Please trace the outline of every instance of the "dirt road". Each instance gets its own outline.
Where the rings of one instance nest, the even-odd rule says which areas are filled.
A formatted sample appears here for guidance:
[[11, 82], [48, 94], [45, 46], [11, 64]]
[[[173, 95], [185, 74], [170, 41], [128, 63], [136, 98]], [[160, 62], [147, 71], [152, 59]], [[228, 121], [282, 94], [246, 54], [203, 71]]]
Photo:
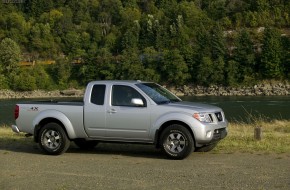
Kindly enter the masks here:
[[8, 144], [0, 145], [0, 189], [53, 189], [57, 190], [74, 189], [155, 189], [161, 190], [166, 189], [255, 189], [290, 189], [290, 153], [278, 155], [236, 153], [230, 154], [194, 153], [187, 159], [179, 161], [169, 160], [151, 146], [140, 145], [114, 144], [99, 144], [95, 149], [88, 151], [83, 151], [72, 145], [68, 152], [60, 156], [53, 156], [43, 155], [36, 144], [28, 143], [22, 144], [15, 142]]

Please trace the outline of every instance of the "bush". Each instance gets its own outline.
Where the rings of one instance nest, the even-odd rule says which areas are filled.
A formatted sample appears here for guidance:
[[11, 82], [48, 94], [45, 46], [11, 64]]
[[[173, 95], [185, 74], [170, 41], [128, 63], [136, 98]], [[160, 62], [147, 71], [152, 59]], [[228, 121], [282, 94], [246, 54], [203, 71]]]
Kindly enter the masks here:
[[9, 87], [7, 79], [3, 74], [0, 74], [0, 89], [8, 89]]
[[10, 85], [12, 90], [21, 91], [31, 91], [36, 89], [37, 88], [36, 81], [35, 77], [31, 76], [28, 72], [23, 71], [18, 74], [13, 75], [12, 78], [11, 85]]
[[44, 67], [44, 66], [37, 64], [36, 63], [36, 67], [35, 65], [31, 70], [28, 71], [32, 74], [29, 74], [35, 78], [35, 80], [37, 88], [38, 89], [51, 90], [53, 87], [53, 81], [51, 77], [46, 71]]

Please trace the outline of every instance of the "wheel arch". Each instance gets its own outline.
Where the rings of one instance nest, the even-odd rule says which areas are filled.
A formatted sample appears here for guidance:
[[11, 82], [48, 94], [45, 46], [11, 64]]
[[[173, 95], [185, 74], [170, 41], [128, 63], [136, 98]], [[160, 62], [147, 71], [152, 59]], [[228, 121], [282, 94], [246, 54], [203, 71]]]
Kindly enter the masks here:
[[38, 143], [39, 141], [39, 137], [38, 139], [39, 135], [40, 129], [46, 125], [46, 124], [51, 123], [57, 123], [65, 132], [69, 139], [71, 138], [69, 136], [66, 129], [61, 121], [55, 118], [49, 117], [51, 118], [45, 118], [42, 120], [35, 126], [34, 131], [34, 141]]
[[40, 129], [44, 126], [49, 123], [56, 123], [60, 125], [63, 129], [70, 140], [76, 138], [76, 134], [72, 124], [68, 118], [62, 113], [54, 110], [49, 110], [42, 112], [35, 118], [33, 122], [34, 130], [34, 141], [37, 142], [38, 142], [38, 138]]
[[154, 143], [156, 147], [156, 148], [160, 148], [160, 139], [161, 135], [165, 128], [169, 126], [174, 124], [178, 124], [186, 128], [190, 133], [192, 137], [194, 142], [194, 147], [195, 145], [195, 136], [192, 130], [189, 125], [184, 122], [183, 122], [179, 120], [171, 120], [169, 121], [168, 121], [162, 124], [158, 130], [156, 131], [155, 136], [155, 143]]

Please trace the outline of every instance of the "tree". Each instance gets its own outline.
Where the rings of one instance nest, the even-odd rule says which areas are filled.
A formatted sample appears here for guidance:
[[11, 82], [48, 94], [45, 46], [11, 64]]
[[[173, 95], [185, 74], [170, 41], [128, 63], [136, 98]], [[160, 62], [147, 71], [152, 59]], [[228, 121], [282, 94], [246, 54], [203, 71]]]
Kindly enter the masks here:
[[46, 90], [48, 89], [52, 89], [54, 83], [53, 82], [51, 77], [46, 70], [46, 66], [45, 65], [37, 64], [37, 63], [29, 70], [30, 76], [31, 76], [35, 78], [35, 84], [37, 88], [38, 89], [42, 89]]
[[211, 57], [211, 36], [209, 30], [209, 28], [207, 28], [203, 25], [200, 25], [197, 31], [196, 37], [195, 48], [195, 52], [198, 54], [195, 56], [198, 61], [200, 61], [205, 57]]
[[266, 28], [263, 41], [262, 51], [261, 58], [261, 62], [262, 72], [265, 77], [270, 78], [280, 78], [283, 76], [282, 57], [283, 48], [282, 47], [281, 36], [278, 30], [271, 28]]
[[36, 89], [37, 88], [36, 84], [36, 80], [34, 76], [31, 75], [31, 69], [29, 68], [23, 68], [25, 69], [20, 69], [19, 72], [11, 74], [10, 81], [10, 88], [11, 86], [12, 90], [23, 91], [31, 91]]
[[19, 46], [16, 42], [9, 38], [6, 38], [2, 40], [0, 44], [0, 63], [4, 73], [9, 74], [19, 67], [18, 66], [21, 56], [21, 51]]
[[283, 64], [283, 68], [285, 68], [285, 72], [284, 72], [286, 76], [286, 78], [287, 76], [289, 80], [290, 78], [290, 38], [285, 36], [282, 38], [283, 50], [284, 50], [283, 53], [284, 57], [283, 55], [283, 62], [282, 60]]
[[228, 62], [226, 68], [226, 84], [229, 86], [236, 86], [238, 84], [239, 72], [239, 65], [236, 61], [232, 60], [231, 60], [229, 61]]
[[213, 19], [218, 20], [222, 18], [226, 15], [226, 3], [225, 5], [226, 1], [224, 0], [213, 0], [215, 1], [210, 1], [209, 6], [207, 10], [208, 15]]
[[96, 66], [95, 70], [97, 75], [96, 77], [99, 79], [106, 80], [111, 80], [115, 79], [116, 73], [116, 61], [114, 60], [114, 56], [110, 53], [108, 49], [104, 48], [102, 48], [99, 52], [97, 57], [96, 60]]
[[197, 76], [197, 80], [199, 84], [205, 85], [209, 85], [213, 82], [209, 80], [214, 71], [213, 63], [210, 57], [203, 57], [201, 62], [199, 66], [198, 67]]
[[212, 53], [212, 57], [214, 60], [221, 59], [219, 58], [223, 59], [225, 57], [226, 51], [225, 39], [223, 35], [223, 30], [221, 26], [220, 25], [216, 25], [216, 26], [212, 28], [211, 32], [211, 36], [212, 40], [211, 39], [212, 46], [211, 44]]
[[13, 12], [11, 13], [9, 13], [6, 18], [6, 24], [5, 28], [7, 29], [6, 32], [6, 37], [8, 37], [14, 40], [15, 42], [20, 43], [24, 43], [28, 41], [27, 36], [29, 34], [30, 28], [30, 24], [26, 22], [25, 18], [21, 13]]
[[45, 24], [39, 23], [41, 24], [36, 23], [31, 29], [30, 40], [31, 44], [30, 45], [30, 50], [40, 52], [40, 56], [44, 58], [50, 58], [57, 54], [57, 50], [58, 50], [57, 46], [54, 42], [54, 38], [51, 33], [51, 28], [49, 24]]
[[253, 78], [256, 71], [255, 69], [256, 65], [255, 58], [254, 45], [251, 39], [250, 35], [248, 31], [244, 29], [239, 34], [237, 38], [235, 43], [236, 49], [235, 49], [233, 54], [233, 58], [237, 63], [239, 66], [240, 76], [236, 79], [241, 82], [246, 78], [249, 77]]
[[58, 84], [60, 88], [68, 88], [69, 86], [69, 80], [71, 76], [71, 65], [70, 63], [66, 61], [63, 61], [58, 63], [57, 72], [58, 79], [57, 84]]
[[120, 63], [118, 66], [119, 66], [119, 70], [116, 72], [117, 76], [118, 79], [125, 80], [143, 80], [145, 75], [144, 71], [144, 67], [138, 54], [138, 51], [135, 49], [129, 49], [122, 52]]
[[224, 58], [220, 56], [220, 57], [213, 62], [213, 72], [211, 76], [210, 75], [210, 80], [212, 83], [213, 84], [221, 85], [225, 83], [224, 79], [225, 67]]
[[171, 50], [167, 50], [163, 51], [163, 58], [161, 62], [162, 79], [170, 83], [177, 84], [182, 84], [191, 77], [190, 76], [188, 72], [188, 68], [182, 56], [181, 55], [179, 50], [175, 49]]

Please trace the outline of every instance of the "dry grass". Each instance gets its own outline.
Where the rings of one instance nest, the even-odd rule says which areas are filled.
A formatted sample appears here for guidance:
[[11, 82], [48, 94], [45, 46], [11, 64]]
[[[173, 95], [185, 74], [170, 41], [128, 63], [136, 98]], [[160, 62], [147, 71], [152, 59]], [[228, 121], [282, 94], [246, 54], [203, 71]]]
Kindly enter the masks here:
[[[268, 122], [260, 120], [254, 120], [256, 121], [250, 124], [242, 123], [230, 123], [228, 130], [228, 136], [219, 143], [217, 147], [212, 151], [215, 153], [232, 153], [236, 152], [257, 153], [290, 153], [290, 121], [285, 121], [277, 120]], [[12, 132], [11, 128], [3, 125], [0, 129], [0, 145], [2, 146], [11, 145], [11, 143], [19, 144], [28, 143], [26, 144], [32, 143], [32, 140], [25, 137], [23, 133], [17, 134]], [[258, 126], [262, 128], [262, 140], [259, 141], [254, 139], [254, 128]]]
[[[275, 153], [286, 153], [286, 152], [290, 153], [290, 121], [286, 121], [276, 120], [267, 122], [259, 120], [251, 124], [241, 123], [230, 123], [228, 131], [228, 136], [222, 141], [219, 144], [215, 151], [218, 152], [225, 152], [229, 153], [236, 152], [246, 152], [250, 153], [254, 152]], [[254, 131], [255, 127], [261, 127], [262, 131], [262, 140], [259, 141], [254, 138]]]
[[[13, 143], [27, 143], [26, 138], [24, 133], [20, 133], [18, 134], [13, 132], [11, 128], [12, 127], [4, 126], [0, 126], [0, 145], [4, 146]], [[27, 140], [30, 142], [31, 142], [31, 140]]]

